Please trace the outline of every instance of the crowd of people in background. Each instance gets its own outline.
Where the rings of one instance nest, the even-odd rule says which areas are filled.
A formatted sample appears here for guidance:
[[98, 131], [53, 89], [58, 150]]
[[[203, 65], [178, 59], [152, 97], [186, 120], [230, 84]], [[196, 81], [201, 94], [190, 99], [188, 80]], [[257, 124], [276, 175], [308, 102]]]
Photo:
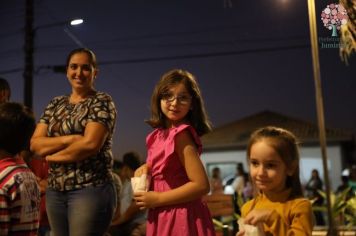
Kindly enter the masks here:
[[[125, 153], [121, 159], [115, 159], [112, 153], [113, 137], [116, 125], [116, 107], [110, 95], [96, 90], [94, 83], [98, 75], [96, 56], [90, 49], [79, 48], [70, 52], [66, 61], [66, 76], [70, 86], [69, 94], [54, 97], [45, 108], [36, 126], [33, 111], [19, 103], [10, 102], [11, 90], [8, 82], [0, 77], [0, 210], [2, 214], [0, 221], [0, 235], [37, 235], [41, 236], [82, 235], [130, 236], [177, 235], [215, 236], [215, 231], [211, 215], [202, 197], [207, 194], [225, 194], [221, 170], [218, 166], [212, 168], [211, 173], [207, 173], [200, 158], [202, 147], [200, 137], [212, 129], [197, 80], [194, 75], [185, 70], [175, 69], [164, 73], [154, 88], [151, 99], [151, 117], [145, 122], [154, 129], [146, 138], [147, 154], [146, 163], [142, 162], [139, 154], [133, 151]], [[326, 225], [324, 212], [312, 210], [312, 206], [323, 206], [326, 202], [320, 191], [325, 190], [318, 169], [313, 169], [309, 180], [303, 187], [300, 181], [298, 141], [294, 134], [282, 128], [268, 126], [252, 132], [247, 148], [247, 172], [242, 163], [236, 163], [236, 172], [231, 184], [236, 199], [240, 199], [244, 204], [235, 206], [236, 212], [242, 216], [238, 236], [246, 235], [248, 230], [244, 225], [252, 225], [258, 231], [274, 235], [311, 234], [314, 220], [316, 225]], [[356, 165], [352, 165], [341, 177], [342, 183], [334, 193], [340, 193], [348, 189], [350, 198], [356, 194]], [[145, 177], [145, 190], [136, 191], [133, 187], [133, 179]]]
[[140, 210], [133, 198], [133, 192], [132, 188], [131, 179], [134, 175], [135, 170], [141, 166], [141, 159], [139, 154], [133, 151], [123, 154], [122, 161], [116, 160], [114, 162], [114, 173], [119, 177], [119, 181], [122, 185], [116, 189], [118, 189], [118, 204], [116, 210], [118, 214], [114, 217], [112, 221], [111, 226], [107, 234], [113, 236], [117, 235], [138, 236], [144, 236], [146, 231], [146, 226], [147, 210]]
[[[312, 201], [313, 205], [317, 209], [313, 211], [315, 217], [316, 225], [321, 226], [326, 226], [326, 212], [321, 210], [319, 208], [326, 205], [326, 198], [322, 194], [325, 190], [324, 182], [322, 177], [320, 177], [318, 169], [312, 169], [310, 178], [304, 187], [305, 192], [305, 196]], [[346, 191], [347, 191], [346, 196], [344, 200], [346, 201], [350, 198], [356, 196], [356, 165], [351, 165], [350, 167], [346, 168], [343, 172], [341, 176], [341, 183], [335, 190], [331, 190], [334, 194], [339, 195]]]

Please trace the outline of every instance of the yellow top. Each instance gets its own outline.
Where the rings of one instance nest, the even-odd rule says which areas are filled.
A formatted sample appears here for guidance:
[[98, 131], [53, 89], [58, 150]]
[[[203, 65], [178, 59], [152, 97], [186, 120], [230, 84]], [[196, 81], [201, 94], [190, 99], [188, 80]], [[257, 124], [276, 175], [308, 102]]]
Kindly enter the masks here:
[[267, 196], [263, 194], [258, 195], [256, 198], [251, 200], [244, 204], [241, 210], [242, 214], [242, 217], [246, 217], [247, 214], [253, 209], [273, 209], [272, 213], [267, 221], [263, 223], [263, 228], [266, 236], [307, 236], [312, 235], [312, 231], [314, 223], [314, 220], [310, 201], [304, 198], [297, 198], [288, 200], [290, 189], [280, 193], [276, 194], [272, 196]]

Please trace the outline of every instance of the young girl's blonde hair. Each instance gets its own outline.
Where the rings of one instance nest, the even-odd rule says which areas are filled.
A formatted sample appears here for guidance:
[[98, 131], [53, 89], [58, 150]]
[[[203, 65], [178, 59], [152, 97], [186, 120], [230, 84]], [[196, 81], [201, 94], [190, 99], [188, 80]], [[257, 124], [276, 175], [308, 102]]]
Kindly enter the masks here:
[[249, 163], [250, 159], [251, 149], [252, 145], [258, 142], [263, 141], [265, 142], [275, 150], [281, 158], [287, 168], [292, 174], [287, 176], [286, 185], [287, 188], [291, 188], [291, 192], [289, 198], [303, 197], [302, 187], [299, 175], [299, 169], [300, 171], [299, 162], [300, 158], [299, 151], [299, 143], [297, 139], [293, 133], [285, 129], [271, 126], [266, 126], [268, 127], [261, 128], [252, 133], [247, 148], [247, 160]]

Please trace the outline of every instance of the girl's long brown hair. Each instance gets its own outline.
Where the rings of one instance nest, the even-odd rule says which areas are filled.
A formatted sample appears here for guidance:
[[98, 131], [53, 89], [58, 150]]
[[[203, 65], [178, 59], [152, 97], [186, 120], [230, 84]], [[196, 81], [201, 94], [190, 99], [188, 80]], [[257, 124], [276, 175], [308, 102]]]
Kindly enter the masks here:
[[299, 174], [300, 169], [299, 164], [300, 157], [299, 152], [299, 143], [297, 139], [293, 133], [285, 129], [271, 126], [266, 126], [268, 127], [261, 128], [252, 133], [250, 140], [247, 147], [247, 160], [249, 164], [250, 159], [251, 149], [252, 145], [262, 140], [268, 143], [279, 155], [282, 159], [288, 170], [293, 170], [293, 174], [291, 176], [287, 176], [286, 185], [287, 188], [291, 188], [291, 192], [289, 198], [303, 197], [303, 192]]
[[162, 112], [161, 107], [161, 101], [162, 95], [168, 91], [171, 87], [181, 83], [185, 85], [185, 86], [192, 98], [192, 109], [188, 112], [187, 116], [187, 120], [195, 129], [200, 136], [211, 131], [211, 124], [209, 120], [204, 106], [204, 102], [197, 82], [194, 76], [189, 72], [185, 70], [178, 69], [174, 69], [164, 74], [158, 82], [155, 87], [151, 99], [151, 118], [145, 121], [147, 123], [154, 128], [167, 128], [166, 126], [165, 117]]

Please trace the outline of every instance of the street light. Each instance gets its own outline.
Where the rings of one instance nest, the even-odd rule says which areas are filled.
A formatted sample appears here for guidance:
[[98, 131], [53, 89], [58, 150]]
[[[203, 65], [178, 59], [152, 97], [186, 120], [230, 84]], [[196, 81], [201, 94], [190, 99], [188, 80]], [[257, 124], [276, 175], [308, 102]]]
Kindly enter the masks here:
[[23, 72], [24, 82], [24, 103], [27, 107], [32, 108], [33, 104], [33, 77], [34, 65], [33, 61], [34, 49], [34, 45], [35, 33], [40, 29], [53, 27], [58, 26], [65, 26], [64, 31], [78, 46], [83, 47], [83, 45], [66, 27], [70, 22], [70, 25], [76, 25], [84, 23], [82, 19], [75, 19], [71, 21], [65, 21], [59, 22], [43, 25], [38, 26], [34, 28], [33, 26], [34, 16], [33, 0], [26, 0], [26, 6], [25, 29], [25, 41], [24, 45], [25, 59], [24, 74]]

